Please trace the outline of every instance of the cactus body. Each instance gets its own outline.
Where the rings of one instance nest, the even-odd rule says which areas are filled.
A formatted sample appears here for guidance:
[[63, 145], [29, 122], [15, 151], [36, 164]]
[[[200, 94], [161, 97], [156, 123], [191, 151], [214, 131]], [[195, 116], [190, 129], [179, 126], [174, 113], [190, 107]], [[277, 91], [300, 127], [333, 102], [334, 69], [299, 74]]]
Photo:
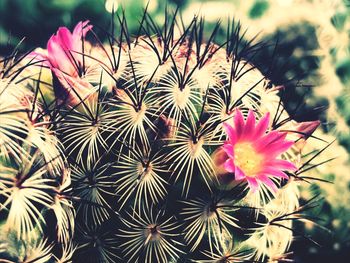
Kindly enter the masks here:
[[[283, 87], [276, 86], [249, 61], [260, 45], [243, 41], [239, 33], [241, 25], [234, 23], [229, 26], [226, 42], [221, 45], [213, 44], [218, 28], [205, 40], [203, 34], [204, 21], [196, 19], [175, 36], [176, 15], [166, 17], [164, 28], [159, 28], [147, 15], [140, 27], [141, 35], [134, 39], [130, 39], [124, 19], [120, 19], [120, 32], [113, 38], [108, 34], [111, 45], [104, 45], [95, 39], [94, 45], [87, 39], [93, 30], [88, 21], [79, 23], [72, 32], [62, 27], [49, 40], [46, 52], [39, 51], [31, 53], [24, 61], [35, 61], [25, 65], [23, 75], [34, 70], [35, 76], [18, 83], [5, 74], [0, 82], [1, 102], [0, 145], [1, 169], [0, 184], [2, 229], [12, 239], [4, 242], [21, 242], [29, 245], [19, 253], [2, 252], [7, 261], [21, 260], [22, 254], [31, 255], [40, 262], [170, 262], [246, 262], [250, 260], [265, 262], [276, 262], [285, 258], [293, 237], [293, 221], [301, 219], [306, 206], [299, 204], [298, 184], [302, 181], [300, 176], [305, 167], [300, 158], [302, 147], [319, 123], [311, 122], [299, 124], [292, 120], [278, 97]], [[42, 84], [41, 73], [51, 69], [52, 79]], [[48, 98], [43, 92], [51, 84], [56, 99]], [[11, 70], [16, 72], [16, 64]]]

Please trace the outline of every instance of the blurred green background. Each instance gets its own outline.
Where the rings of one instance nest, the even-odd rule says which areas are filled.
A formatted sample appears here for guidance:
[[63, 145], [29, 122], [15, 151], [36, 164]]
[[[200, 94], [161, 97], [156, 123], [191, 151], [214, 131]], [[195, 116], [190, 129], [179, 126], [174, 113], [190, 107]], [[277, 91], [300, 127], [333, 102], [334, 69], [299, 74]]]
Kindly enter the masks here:
[[[305, 96], [306, 102], [297, 116], [298, 120], [322, 119], [322, 128], [315, 134], [329, 142], [338, 138], [318, 162], [325, 160], [331, 157], [338, 157], [334, 161], [311, 171], [316, 177], [333, 181], [333, 184], [316, 183], [302, 190], [302, 198], [306, 199], [318, 194], [325, 197], [319, 207], [313, 210], [313, 214], [321, 219], [320, 224], [333, 232], [329, 233], [321, 228], [310, 225], [300, 226], [301, 230], [311, 235], [322, 247], [316, 246], [300, 238], [297, 239], [293, 246], [296, 262], [310, 263], [315, 262], [346, 262], [350, 253], [350, 171], [349, 167], [350, 133], [350, 0], [344, 0], [215, 0], [210, 1], [180, 0], [163, 1], [159, 0], [5, 0], [0, 0], [0, 57], [5, 56], [25, 37], [19, 49], [24, 52], [36, 47], [45, 47], [48, 39], [62, 25], [72, 28], [78, 21], [87, 19], [98, 28], [108, 29], [110, 24], [112, 5], [119, 13], [124, 7], [130, 32], [136, 34], [143, 9], [148, 2], [148, 10], [155, 21], [161, 21], [165, 6], [179, 6], [185, 22], [189, 22], [194, 14], [205, 17], [209, 31], [219, 19], [223, 25], [229, 16], [241, 21], [244, 28], [248, 28], [246, 39], [252, 38], [259, 32], [259, 40], [266, 40], [272, 43], [278, 42], [274, 72], [270, 77], [277, 84], [289, 83], [291, 89], [287, 103], [287, 108], [291, 109], [297, 100]], [[254, 60], [259, 65], [264, 64], [273, 51], [273, 46], [264, 50]], [[219, 33], [218, 39], [225, 36], [224, 26]], [[303, 86], [297, 81], [302, 80]], [[295, 83], [299, 83], [295, 89]]]

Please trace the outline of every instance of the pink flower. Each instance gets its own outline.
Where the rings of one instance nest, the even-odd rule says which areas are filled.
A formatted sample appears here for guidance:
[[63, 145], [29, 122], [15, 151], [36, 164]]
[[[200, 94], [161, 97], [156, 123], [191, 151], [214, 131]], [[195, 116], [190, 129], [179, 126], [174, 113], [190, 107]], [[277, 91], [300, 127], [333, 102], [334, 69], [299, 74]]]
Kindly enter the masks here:
[[83, 22], [79, 22], [75, 27], [72, 33], [65, 27], [60, 27], [55, 35], [52, 35], [47, 44], [47, 53], [45, 54], [34, 52], [30, 56], [35, 58], [35, 60], [43, 61], [43, 65], [49, 67], [59, 82], [59, 86], [55, 85], [55, 92], [57, 96], [69, 105], [75, 105], [90, 96], [94, 89], [92, 85], [82, 78], [81, 78], [84, 72], [83, 44], [84, 44], [83, 40], [88, 32], [92, 29], [92, 25], [88, 25], [89, 21], [85, 21]]
[[257, 124], [254, 113], [251, 109], [245, 122], [241, 112], [237, 110], [234, 117], [234, 127], [225, 123], [224, 127], [228, 136], [228, 140], [224, 144], [222, 148], [226, 155], [223, 165], [225, 170], [230, 173], [234, 173], [235, 180], [246, 180], [254, 193], [259, 188], [260, 184], [264, 184], [276, 192], [277, 188], [271, 177], [283, 178], [288, 179], [288, 175], [283, 171], [295, 171], [297, 168], [293, 163], [279, 158], [280, 155], [288, 150], [295, 142], [286, 140], [287, 132], [268, 131], [270, 117], [268, 112]]
[[79, 22], [75, 27], [72, 33], [65, 27], [60, 27], [55, 35], [52, 35], [47, 44], [47, 54], [42, 54], [34, 52], [33, 51], [32, 56], [36, 56], [36, 60], [44, 60], [46, 66], [57, 69], [70, 76], [75, 77], [79, 76], [79, 71], [83, 64], [83, 56], [79, 53], [82, 53], [82, 38], [84, 38], [88, 31], [92, 30], [92, 25], [88, 25], [89, 21], [85, 21], [83, 22]]

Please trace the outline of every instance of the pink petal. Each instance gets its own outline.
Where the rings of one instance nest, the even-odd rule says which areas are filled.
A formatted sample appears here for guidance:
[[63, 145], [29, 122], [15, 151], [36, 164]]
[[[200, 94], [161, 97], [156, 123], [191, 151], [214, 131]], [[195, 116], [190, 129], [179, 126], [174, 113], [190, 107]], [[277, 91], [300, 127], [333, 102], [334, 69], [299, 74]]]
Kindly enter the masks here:
[[276, 131], [272, 131], [270, 132], [256, 141], [255, 146], [255, 147], [257, 151], [262, 152], [266, 150], [266, 149], [271, 147], [269, 146], [273, 143], [280, 141], [282, 142], [286, 136], [286, 133], [284, 133]]
[[65, 27], [60, 27], [57, 32], [57, 36], [60, 43], [59, 43], [64, 50], [65, 48], [65, 51], [70, 50], [71, 50], [73, 45], [72, 40], [72, 35], [70, 31]]
[[87, 33], [87, 32], [91, 30], [93, 26], [91, 25], [86, 25], [91, 21], [87, 20], [83, 22], [81, 21], [76, 25], [73, 31], [73, 35], [75, 35], [81, 37], [85, 37]]
[[54, 35], [49, 39], [47, 47], [48, 51], [48, 56], [52, 67], [60, 69], [63, 72], [69, 75], [76, 75], [76, 71], [75, 68], [71, 62], [70, 58], [69, 58], [64, 50], [60, 44], [60, 42], [56, 35], [55, 37]]
[[245, 178], [246, 178], [246, 176], [244, 172], [237, 166], [235, 166], [235, 173], [234, 171], [235, 175], [235, 180], [241, 180]]
[[57, 55], [57, 56], [66, 57], [66, 55], [58, 43], [59, 41], [57, 37], [58, 36], [52, 35], [48, 41], [47, 46], [48, 53], [48, 57], [52, 66], [53, 67], [57, 68], [58, 66], [58, 64], [56, 60], [56, 53]]
[[233, 161], [231, 158], [227, 160], [224, 164], [224, 166], [225, 170], [231, 173], [234, 173], [235, 171], [235, 166]]
[[242, 137], [242, 139], [250, 139], [253, 135], [254, 137], [255, 129], [255, 116], [253, 111], [251, 110], [250, 109], [248, 115], [244, 129], [244, 133]]
[[258, 138], [265, 134], [266, 130], [268, 129], [270, 120], [270, 113], [268, 112], [265, 116], [261, 118], [256, 126], [255, 131], [254, 137]]
[[265, 165], [272, 166], [275, 168], [283, 170], [288, 170], [293, 171], [297, 170], [297, 168], [293, 163], [286, 160], [278, 159], [273, 159], [275, 160], [268, 161]]
[[240, 110], [236, 110], [234, 118], [234, 122], [235, 128], [237, 138], [238, 140], [241, 136], [244, 130], [244, 119], [242, 114]]
[[281, 132], [274, 130], [265, 135], [262, 139], [263, 140], [268, 144], [274, 143], [278, 141], [282, 141], [286, 138], [287, 134], [288, 133], [282, 132]]
[[[86, 37], [87, 32], [91, 30], [92, 29], [92, 25], [87, 26], [87, 25], [89, 22], [90, 21], [86, 21], [84, 22], [80, 22], [78, 23], [73, 31], [72, 38], [72, 43], [71, 50], [76, 51], [74, 52], [82, 52], [82, 39]], [[75, 54], [79, 55], [77, 53]]]
[[277, 186], [275, 184], [268, 176], [265, 175], [261, 175], [257, 177], [258, 180], [267, 186], [271, 189], [276, 193], [278, 190]]
[[59, 39], [61, 47], [63, 48], [72, 65], [78, 64], [76, 65], [82, 64], [82, 57], [80, 53], [82, 52], [82, 43], [83, 43], [79, 37], [75, 41], [74, 37], [66, 27], [62, 27], [58, 29], [57, 35]]
[[[318, 121], [310, 121], [297, 123], [295, 122], [292, 123], [293, 127], [292, 129], [298, 132], [293, 134], [293, 132], [291, 132], [296, 138], [296, 140], [301, 138], [306, 140], [317, 128], [320, 124], [320, 121], [316, 120]], [[283, 129], [283, 126], [280, 128]]]
[[234, 158], [234, 148], [232, 144], [228, 142], [225, 142], [223, 146], [222, 147], [225, 152], [230, 158]]
[[237, 136], [235, 131], [229, 124], [225, 123], [223, 123], [223, 126], [232, 144], [235, 144], [237, 140]]
[[289, 179], [288, 175], [282, 171], [276, 168], [272, 167], [266, 167], [268, 168], [264, 168], [260, 173], [261, 175], [263, 174], [276, 177], [287, 179]]
[[267, 145], [266, 148], [263, 149], [259, 152], [265, 152], [267, 155], [268, 153], [269, 158], [275, 158], [281, 154], [285, 152], [289, 149], [294, 145], [294, 142], [292, 141], [284, 141], [280, 142], [276, 142], [272, 144]]
[[254, 194], [255, 191], [259, 189], [259, 185], [256, 179], [252, 177], [248, 177], [248, 175], [246, 178], [249, 186]]

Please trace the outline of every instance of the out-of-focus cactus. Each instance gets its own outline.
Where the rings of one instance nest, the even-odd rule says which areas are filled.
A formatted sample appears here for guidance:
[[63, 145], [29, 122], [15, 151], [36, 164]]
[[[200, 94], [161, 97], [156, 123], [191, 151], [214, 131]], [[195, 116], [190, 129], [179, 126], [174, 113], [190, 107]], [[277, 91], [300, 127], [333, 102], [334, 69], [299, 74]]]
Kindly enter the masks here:
[[[146, 12], [141, 19], [138, 37], [131, 39], [125, 18], [118, 15], [119, 26], [108, 33], [109, 45], [100, 43], [88, 21], [78, 23], [72, 32], [62, 26], [48, 41], [47, 51], [34, 51], [24, 60], [29, 62], [21, 68], [4, 64], [3, 76], [0, 132], [2, 165], [0, 183], [2, 203], [1, 208], [4, 229], [16, 238], [4, 244], [17, 247], [2, 253], [9, 261], [25, 260], [33, 254], [40, 260], [62, 262], [177, 262], [189, 260], [200, 262], [276, 262], [286, 259], [294, 234], [293, 225], [295, 221], [311, 221], [302, 214], [318, 201], [312, 198], [304, 204], [299, 204], [299, 184], [309, 180], [304, 174], [313, 166], [312, 162], [320, 152], [316, 152], [306, 159], [302, 158], [302, 151], [318, 125], [318, 121], [298, 123], [286, 111], [279, 95], [284, 93], [284, 86], [276, 86], [268, 79], [271, 63], [260, 69], [251, 64], [252, 58], [263, 48], [263, 44], [243, 40], [240, 24], [234, 21], [227, 27], [227, 40], [221, 44], [214, 44], [219, 25], [206, 37], [204, 33], [204, 20], [195, 17], [188, 26], [182, 25], [176, 14], [166, 13], [163, 27], [159, 27]], [[42, 88], [51, 82], [55, 100], [47, 100]], [[42, 81], [40, 72], [49, 69], [52, 73], [52, 81]], [[28, 72], [35, 72], [37, 79], [28, 76]]]

